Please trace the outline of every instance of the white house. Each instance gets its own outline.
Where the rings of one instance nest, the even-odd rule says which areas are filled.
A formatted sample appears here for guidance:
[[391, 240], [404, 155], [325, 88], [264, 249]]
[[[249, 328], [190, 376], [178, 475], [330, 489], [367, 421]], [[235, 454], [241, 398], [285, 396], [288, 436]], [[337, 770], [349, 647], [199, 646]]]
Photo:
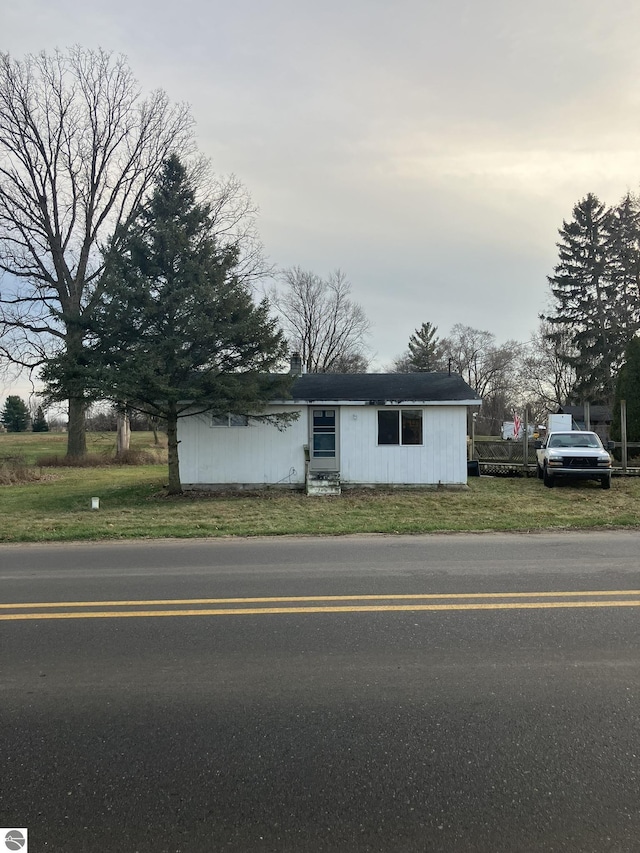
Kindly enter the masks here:
[[282, 431], [265, 422], [238, 415], [222, 416], [195, 414], [180, 419], [178, 431], [181, 481], [184, 489], [260, 488], [273, 485], [322, 493], [336, 493], [348, 486], [382, 486], [455, 485], [467, 483], [467, 410], [479, 407], [481, 400], [459, 375], [444, 373], [419, 373], [411, 374], [305, 374], [294, 380], [290, 399], [274, 401], [264, 412], [298, 412], [299, 418]]

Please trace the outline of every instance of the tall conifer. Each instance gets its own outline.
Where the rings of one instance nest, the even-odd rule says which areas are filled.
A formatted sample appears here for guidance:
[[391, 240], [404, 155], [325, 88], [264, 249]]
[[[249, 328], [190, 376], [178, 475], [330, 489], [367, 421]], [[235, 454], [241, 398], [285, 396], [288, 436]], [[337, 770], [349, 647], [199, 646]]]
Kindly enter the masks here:
[[555, 300], [555, 312], [546, 317], [552, 327], [551, 338], [568, 333], [577, 354], [568, 356], [567, 360], [576, 370], [575, 396], [595, 402], [609, 402], [613, 395], [614, 379], [612, 374], [616, 361], [612, 312], [610, 303], [611, 295], [606, 275], [608, 236], [610, 227], [611, 213], [595, 195], [589, 194], [574, 207], [572, 221], [562, 223], [558, 245], [559, 261], [548, 280]]
[[[82, 380], [100, 398], [123, 402], [166, 421], [169, 453], [169, 493], [180, 493], [177, 430], [178, 418], [188, 413], [253, 414], [274, 396], [282, 397], [286, 380], [271, 374], [286, 354], [285, 340], [270, 315], [266, 300], [256, 305], [248, 288], [236, 275], [238, 256], [235, 248], [219, 247], [215, 238], [210, 205], [197, 203], [195, 189], [180, 159], [173, 155], [166, 161], [152, 195], [135, 220], [120, 250], [110, 255], [101, 285], [103, 292], [91, 332], [92, 338]], [[65, 365], [59, 361], [45, 375], [51, 385], [66, 379]]]
[[627, 437], [630, 442], [640, 442], [640, 338], [633, 338], [627, 348], [626, 361], [619, 372], [617, 380], [611, 432], [612, 438], [619, 441], [621, 436], [620, 400], [626, 400], [626, 408]]
[[442, 370], [442, 345], [436, 335], [438, 329], [429, 322], [425, 322], [411, 335], [408, 345], [408, 367], [410, 371], [421, 372], [430, 372]]
[[640, 208], [637, 201], [628, 193], [611, 212], [607, 225], [607, 253], [606, 276], [607, 302], [610, 310], [613, 336], [612, 345], [615, 350], [613, 362], [622, 363], [626, 346], [640, 328]]

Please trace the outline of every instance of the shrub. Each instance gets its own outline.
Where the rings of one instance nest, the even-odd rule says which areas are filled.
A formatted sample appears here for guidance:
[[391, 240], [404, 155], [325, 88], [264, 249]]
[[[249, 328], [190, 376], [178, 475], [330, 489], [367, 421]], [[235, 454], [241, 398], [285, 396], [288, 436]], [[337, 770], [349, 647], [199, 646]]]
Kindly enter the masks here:
[[107, 458], [99, 454], [88, 454], [83, 457], [70, 457], [54, 454], [37, 457], [36, 464], [41, 467], [73, 467], [80, 468], [101, 467], [111, 464]]
[[112, 464], [131, 465], [140, 465], [157, 464], [166, 461], [166, 451], [159, 449], [157, 452], [144, 450], [129, 449], [113, 457]]
[[6, 457], [0, 457], [0, 485], [12, 485], [37, 481], [43, 479], [41, 473], [34, 468], [29, 466], [24, 458], [19, 456], [8, 456]]
[[106, 467], [116, 465], [140, 465], [157, 464], [166, 462], [166, 451], [161, 448], [157, 451], [135, 450], [130, 449], [118, 455], [113, 455], [111, 450], [99, 454], [95, 453], [80, 457], [71, 457], [53, 454], [41, 456], [36, 460], [36, 464], [41, 467], [56, 467], [89, 468]]

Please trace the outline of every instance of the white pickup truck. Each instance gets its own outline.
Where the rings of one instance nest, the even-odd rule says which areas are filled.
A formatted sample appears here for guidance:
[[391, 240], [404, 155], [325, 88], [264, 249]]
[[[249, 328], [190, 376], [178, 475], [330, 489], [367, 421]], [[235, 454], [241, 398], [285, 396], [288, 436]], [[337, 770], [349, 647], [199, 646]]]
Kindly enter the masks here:
[[609, 489], [611, 485], [611, 471], [612, 459], [596, 433], [587, 431], [571, 430], [549, 432], [542, 443], [536, 442], [537, 474], [547, 487], [553, 487], [557, 477], [570, 478], [594, 479], [599, 481], [603, 489]]

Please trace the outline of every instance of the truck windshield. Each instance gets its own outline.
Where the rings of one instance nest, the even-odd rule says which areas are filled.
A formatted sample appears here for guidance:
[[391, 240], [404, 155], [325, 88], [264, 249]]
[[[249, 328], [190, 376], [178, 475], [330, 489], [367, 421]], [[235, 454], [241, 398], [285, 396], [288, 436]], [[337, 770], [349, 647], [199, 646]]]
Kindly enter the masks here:
[[592, 433], [586, 433], [582, 435], [568, 434], [560, 434], [552, 435], [549, 441], [549, 447], [553, 448], [570, 447], [579, 447], [598, 448], [602, 446], [596, 434]]

